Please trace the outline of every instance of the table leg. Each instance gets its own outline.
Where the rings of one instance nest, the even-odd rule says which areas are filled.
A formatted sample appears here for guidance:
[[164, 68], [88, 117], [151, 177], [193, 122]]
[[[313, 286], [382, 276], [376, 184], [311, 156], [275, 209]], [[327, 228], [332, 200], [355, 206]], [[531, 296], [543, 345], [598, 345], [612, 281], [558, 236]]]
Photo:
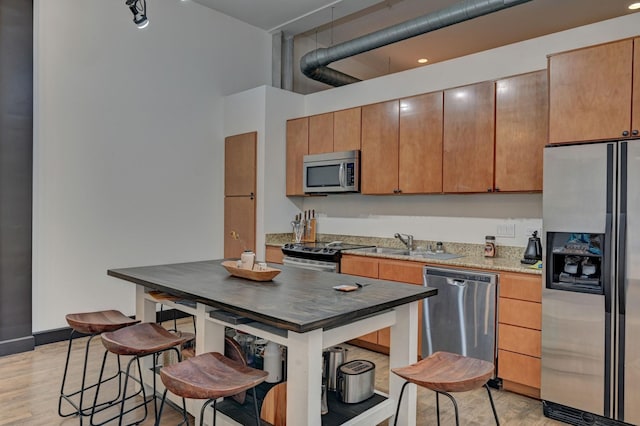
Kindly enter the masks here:
[[[418, 330], [418, 301], [396, 307], [396, 322], [391, 328], [390, 352], [389, 361], [389, 368], [400, 367], [417, 362]], [[405, 389], [398, 417], [398, 425], [416, 425], [416, 413], [417, 391], [415, 386], [410, 385]], [[397, 403], [404, 380], [393, 373], [389, 372], [389, 382], [390, 396]], [[393, 425], [393, 417], [389, 422]]]
[[287, 424], [296, 425], [319, 426], [321, 421], [322, 352], [323, 348], [322, 328], [305, 333], [288, 332], [287, 361]]

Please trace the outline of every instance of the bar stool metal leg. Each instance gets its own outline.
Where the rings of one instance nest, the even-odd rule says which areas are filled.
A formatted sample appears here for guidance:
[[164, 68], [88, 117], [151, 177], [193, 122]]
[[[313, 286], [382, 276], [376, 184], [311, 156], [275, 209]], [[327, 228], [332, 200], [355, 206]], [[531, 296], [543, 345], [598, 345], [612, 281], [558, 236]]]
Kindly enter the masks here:
[[488, 393], [489, 398], [496, 423], [497, 426], [499, 426], [500, 425], [497, 413], [495, 406], [490, 389], [487, 383], [484, 386], [486, 389]]
[[[83, 407], [84, 401], [85, 391], [98, 386], [98, 382], [87, 386], [87, 369], [90, 345], [96, 334], [90, 335], [85, 345], [81, 384], [80, 389], [72, 393], [66, 394], [65, 389], [71, 354], [72, 343], [75, 335], [80, 334], [73, 329], [70, 334], [68, 346], [59, 399], [58, 408], [58, 414], [62, 417], [68, 417], [76, 415], [89, 415], [89, 411], [93, 407]], [[121, 380], [120, 372], [121, 368], [120, 359], [117, 355], [117, 360], [118, 366], [117, 371], [114, 375], [101, 381], [105, 383], [117, 378], [119, 379], [118, 388], [120, 390]], [[99, 407], [111, 404], [120, 398], [120, 392], [112, 399], [104, 402], [98, 403], [94, 399], [94, 403]], [[63, 413], [62, 409], [63, 401], [65, 401], [76, 410], [68, 413]], [[79, 399], [77, 405], [71, 398], [79, 394]]]
[[403, 385], [401, 389], [401, 390], [397, 406], [394, 421], [394, 426], [398, 425], [397, 424], [400, 406], [403, 395], [405, 388], [410, 382], [406, 381]]
[[[451, 400], [454, 407], [456, 426], [459, 426], [459, 422], [458, 407], [455, 399], [453, 396], [446, 392], [440, 391], [436, 391], [436, 397], [438, 402], [438, 394], [441, 394], [446, 396]], [[438, 414], [438, 425], [439, 423], [439, 416], [440, 418], [439, 409], [439, 404], [437, 404], [438, 406], [438, 411], [437, 416]]]

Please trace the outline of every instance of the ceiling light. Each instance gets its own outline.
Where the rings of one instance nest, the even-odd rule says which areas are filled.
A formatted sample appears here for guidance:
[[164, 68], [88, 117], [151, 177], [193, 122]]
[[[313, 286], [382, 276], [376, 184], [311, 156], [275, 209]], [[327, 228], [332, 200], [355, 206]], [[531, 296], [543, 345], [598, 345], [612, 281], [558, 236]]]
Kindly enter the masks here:
[[637, 3], [633, 3], [628, 6], [628, 9], [634, 10], [636, 9], [640, 9], [640, 2], [635, 2]]
[[418, 63], [423, 64], [428, 62], [428, 59], [424, 58], [421, 58], [417, 60]]
[[133, 20], [136, 25], [141, 29], [146, 27], [149, 23], [146, 13], [146, 0], [126, 0], [126, 4], [129, 8], [134, 16]]

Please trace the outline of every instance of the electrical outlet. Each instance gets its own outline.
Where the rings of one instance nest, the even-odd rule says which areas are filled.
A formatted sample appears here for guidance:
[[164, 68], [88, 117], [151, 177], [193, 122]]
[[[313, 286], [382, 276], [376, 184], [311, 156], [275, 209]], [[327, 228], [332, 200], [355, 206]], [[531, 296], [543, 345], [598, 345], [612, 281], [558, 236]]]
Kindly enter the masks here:
[[501, 237], [515, 238], [515, 224], [505, 223], [504, 223], [497, 226], [496, 235], [496, 236]]

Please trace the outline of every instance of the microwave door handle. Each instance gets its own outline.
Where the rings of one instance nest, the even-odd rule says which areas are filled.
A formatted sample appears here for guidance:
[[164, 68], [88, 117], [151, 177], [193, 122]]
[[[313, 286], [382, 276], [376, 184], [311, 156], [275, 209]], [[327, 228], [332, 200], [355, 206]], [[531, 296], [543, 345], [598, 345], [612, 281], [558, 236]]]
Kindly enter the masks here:
[[339, 174], [339, 182], [341, 187], [345, 187], [346, 186], [345, 181], [345, 163], [343, 162], [344, 163], [340, 163]]

